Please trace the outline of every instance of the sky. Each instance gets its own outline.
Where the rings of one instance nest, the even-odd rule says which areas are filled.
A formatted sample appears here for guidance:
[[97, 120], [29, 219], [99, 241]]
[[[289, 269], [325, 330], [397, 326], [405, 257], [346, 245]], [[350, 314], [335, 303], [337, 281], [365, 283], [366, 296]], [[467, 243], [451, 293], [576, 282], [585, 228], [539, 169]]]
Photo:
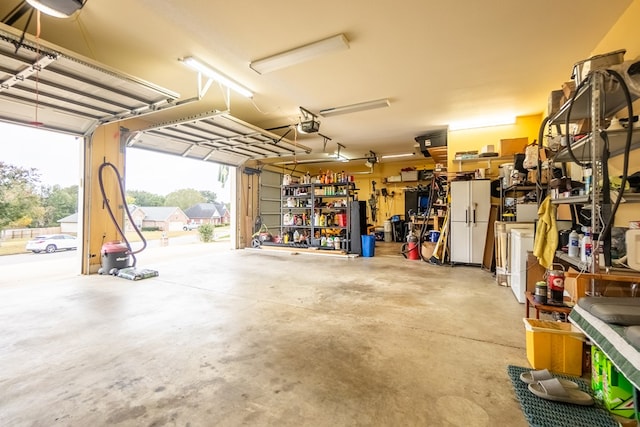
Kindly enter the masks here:
[[[74, 136], [0, 122], [0, 161], [25, 168], [34, 168], [39, 171], [41, 184], [52, 186], [57, 184], [63, 187], [78, 185], [80, 181], [81, 139]], [[218, 181], [218, 164], [172, 155], [156, 153], [141, 149], [127, 148], [126, 180], [126, 189], [144, 191], [164, 196], [176, 190], [190, 188], [200, 191], [212, 191], [216, 193], [218, 202], [231, 202], [229, 183], [223, 188]]]

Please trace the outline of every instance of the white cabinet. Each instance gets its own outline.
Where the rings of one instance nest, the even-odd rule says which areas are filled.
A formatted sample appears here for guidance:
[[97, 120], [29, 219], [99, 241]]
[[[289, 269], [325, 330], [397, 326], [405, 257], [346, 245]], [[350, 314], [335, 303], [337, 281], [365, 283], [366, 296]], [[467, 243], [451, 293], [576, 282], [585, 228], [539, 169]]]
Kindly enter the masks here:
[[474, 180], [472, 181], [454, 181], [450, 183], [451, 187], [451, 263], [481, 264], [483, 256], [491, 204], [490, 193], [490, 180]]
[[519, 303], [524, 303], [526, 300], [525, 291], [526, 293], [527, 271], [527, 251], [533, 251], [534, 235], [533, 230], [521, 229], [512, 229], [511, 232], [510, 270], [511, 278], [510, 284], [513, 292]]

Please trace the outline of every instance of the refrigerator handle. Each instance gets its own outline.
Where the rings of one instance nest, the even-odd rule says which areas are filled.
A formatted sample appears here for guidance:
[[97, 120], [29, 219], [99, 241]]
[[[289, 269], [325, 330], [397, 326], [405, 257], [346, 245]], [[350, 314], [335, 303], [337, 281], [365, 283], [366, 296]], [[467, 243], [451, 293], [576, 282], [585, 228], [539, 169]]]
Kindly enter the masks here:
[[476, 217], [477, 203], [474, 204], [473, 213], [473, 223], [476, 224]]
[[465, 210], [465, 224], [468, 224], [469, 222], [469, 210], [468, 206]]

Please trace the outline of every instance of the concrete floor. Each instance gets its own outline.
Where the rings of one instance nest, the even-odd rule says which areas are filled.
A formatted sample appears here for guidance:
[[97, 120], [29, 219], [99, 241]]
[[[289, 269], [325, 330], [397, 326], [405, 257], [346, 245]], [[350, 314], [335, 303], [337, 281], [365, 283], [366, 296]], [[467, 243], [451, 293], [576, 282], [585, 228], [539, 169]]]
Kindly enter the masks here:
[[497, 286], [490, 273], [474, 267], [441, 267], [399, 257], [396, 250], [377, 245], [375, 257], [350, 259], [248, 250], [230, 251], [225, 244], [172, 245], [145, 250], [138, 258], [138, 266], [159, 269], [160, 277], [135, 282], [108, 276], [80, 276], [66, 270], [54, 274], [60, 263], [42, 261], [37, 279], [32, 266], [17, 274], [5, 266], [0, 289], [0, 425], [5, 426], [336, 426], [526, 426], [505, 368], [510, 364], [527, 366], [522, 308], [508, 288]]

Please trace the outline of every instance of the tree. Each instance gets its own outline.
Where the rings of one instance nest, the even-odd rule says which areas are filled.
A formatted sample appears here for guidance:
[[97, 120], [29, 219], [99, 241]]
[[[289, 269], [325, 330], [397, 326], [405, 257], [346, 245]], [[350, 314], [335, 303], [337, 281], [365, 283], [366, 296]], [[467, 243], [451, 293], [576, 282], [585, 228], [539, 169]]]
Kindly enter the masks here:
[[[165, 201], [165, 197], [160, 195], [154, 194], [146, 191], [132, 190], [126, 192], [127, 196], [127, 203], [132, 204], [139, 206], [145, 206], [149, 207], [154, 206], [164, 206]], [[129, 197], [130, 197], [134, 200], [130, 201]]]
[[78, 200], [78, 185], [63, 188], [58, 185], [42, 188], [42, 205], [44, 209], [44, 216], [40, 225], [45, 226], [56, 226], [58, 220], [77, 212]]
[[200, 192], [194, 189], [181, 189], [171, 193], [166, 196], [164, 206], [179, 206], [183, 211], [196, 204], [205, 202], [205, 199]]
[[8, 164], [0, 161], [0, 228], [8, 226], [27, 226], [31, 224], [33, 217], [38, 215], [38, 211], [40, 199], [36, 191], [36, 189], [40, 182], [40, 174], [36, 169], [32, 168], [28, 169]]
[[200, 193], [204, 198], [206, 203], [212, 203], [216, 201], [217, 200], [217, 196], [215, 192], [210, 191], [206, 191], [202, 190], [204, 191], [200, 191]]

